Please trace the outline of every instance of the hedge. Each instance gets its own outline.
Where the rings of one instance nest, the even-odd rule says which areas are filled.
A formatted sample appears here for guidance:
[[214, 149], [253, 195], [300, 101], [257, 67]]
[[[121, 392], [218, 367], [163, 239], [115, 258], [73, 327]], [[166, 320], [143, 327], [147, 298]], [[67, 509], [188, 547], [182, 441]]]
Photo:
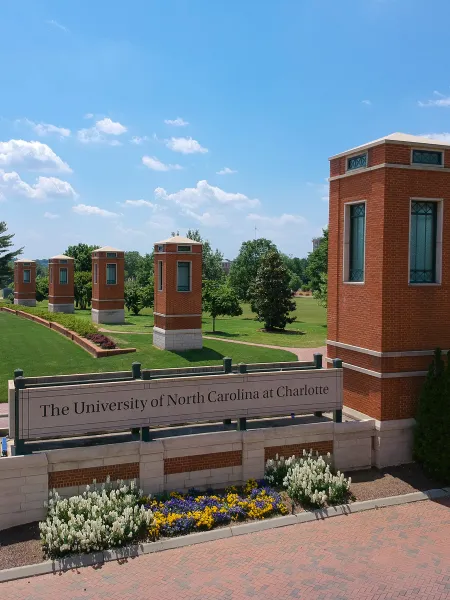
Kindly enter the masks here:
[[48, 321], [55, 322], [83, 337], [88, 337], [88, 335], [97, 333], [97, 327], [86, 319], [76, 317], [78, 316], [63, 313], [49, 312], [43, 308], [9, 304], [4, 305], [13, 310], [18, 310], [39, 317]]

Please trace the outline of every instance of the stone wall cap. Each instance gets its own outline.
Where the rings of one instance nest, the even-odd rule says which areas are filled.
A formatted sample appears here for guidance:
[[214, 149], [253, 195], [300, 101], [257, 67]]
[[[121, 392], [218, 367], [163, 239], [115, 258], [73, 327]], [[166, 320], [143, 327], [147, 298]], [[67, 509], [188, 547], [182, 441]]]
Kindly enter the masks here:
[[63, 254], [59, 255], [51, 256], [49, 260], [57, 259], [70, 260], [74, 261], [74, 258]]
[[92, 253], [101, 252], [122, 252], [124, 251], [110, 246], [104, 246], [93, 251]]
[[18, 259], [14, 262], [19, 263], [25, 263], [23, 262], [35, 263], [36, 261], [32, 259], [22, 258], [23, 259]]
[[202, 245], [202, 243], [182, 236], [177, 235], [177, 236], [172, 237], [161, 241], [155, 242], [155, 244], [181, 244], [198, 245]]
[[448, 142], [423, 136], [418, 136], [397, 132], [391, 134], [345, 151], [335, 155], [331, 156], [329, 160], [335, 159], [346, 155], [365, 150], [371, 147], [385, 143], [398, 143], [416, 145], [426, 145], [432, 147], [450, 147], [450, 143]]

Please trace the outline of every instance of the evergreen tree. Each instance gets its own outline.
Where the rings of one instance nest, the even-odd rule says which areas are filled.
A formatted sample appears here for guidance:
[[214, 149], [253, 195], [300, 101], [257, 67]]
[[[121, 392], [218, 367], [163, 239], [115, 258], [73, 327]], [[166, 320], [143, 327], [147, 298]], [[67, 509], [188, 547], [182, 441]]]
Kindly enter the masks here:
[[15, 234], [7, 234], [7, 225], [5, 221], [0, 221], [0, 286], [6, 285], [12, 282], [13, 278], [13, 262], [22, 252], [23, 248], [16, 250], [10, 250], [13, 246], [12, 240]]
[[438, 479], [444, 483], [450, 483], [450, 367], [449, 363], [450, 353], [447, 357], [447, 366], [443, 361], [440, 349], [437, 348], [420, 395], [416, 417], [416, 423], [414, 439], [414, 457], [424, 468], [427, 474]]
[[233, 288], [241, 301], [249, 302], [250, 298], [250, 288], [256, 278], [262, 259], [269, 250], [276, 250], [276, 246], [271, 241], [264, 238], [260, 238], [255, 240], [250, 240], [242, 243], [238, 257], [233, 262], [230, 271], [230, 284]]
[[286, 324], [294, 322], [296, 317], [290, 317], [289, 313], [295, 310], [296, 306], [295, 302], [292, 298], [292, 293], [290, 287], [290, 274], [280, 254], [276, 249], [269, 250], [262, 258], [255, 281], [250, 288], [251, 305], [252, 309], [257, 315], [258, 320], [264, 322], [264, 326], [267, 331], [272, 331], [276, 329], [285, 330]]

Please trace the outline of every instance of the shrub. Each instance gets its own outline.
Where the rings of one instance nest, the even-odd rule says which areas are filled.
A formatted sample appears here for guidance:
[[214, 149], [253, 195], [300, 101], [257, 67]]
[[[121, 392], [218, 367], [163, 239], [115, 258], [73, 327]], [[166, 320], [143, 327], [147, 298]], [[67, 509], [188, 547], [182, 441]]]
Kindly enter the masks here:
[[41, 540], [46, 554], [51, 557], [60, 557], [70, 553], [98, 551], [109, 548], [122, 546], [138, 539], [153, 522], [153, 514], [143, 506], [140, 500], [142, 493], [138, 490], [133, 481], [129, 486], [122, 481], [118, 481], [116, 486], [110, 485], [109, 480], [98, 489], [95, 483], [92, 491], [88, 485], [84, 494], [63, 500], [56, 491], [50, 492], [47, 518], [39, 524]]
[[102, 343], [101, 346], [102, 349], [114, 349], [116, 348], [116, 344], [111, 340], [109, 340]]
[[265, 481], [270, 485], [276, 487], [282, 487], [285, 479], [290, 469], [293, 465], [296, 460], [295, 456], [286, 459], [283, 457], [279, 458], [277, 454], [275, 459], [271, 459], [267, 460], [265, 470]]
[[37, 307], [31, 307], [19, 305], [11, 305], [7, 305], [8, 308], [21, 311], [39, 317], [48, 321], [55, 322], [83, 337], [87, 337], [89, 335], [97, 332], [96, 326], [86, 319], [76, 317], [78, 316], [62, 313], [52, 313], [43, 308]]
[[351, 478], [346, 478], [338, 471], [336, 475], [332, 474], [329, 464], [320, 456], [313, 456], [312, 451], [308, 454], [305, 450], [302, 457], [295, 461], [289, 470], [284, 480], [284, 484], [291, 499], [297, 502], [317, 507], [324, 506], [327, 504], [337, 504], [346, 501], [349, 491], [351, 483]]
[[91, 341], [100, 346], [104, 349], [113, 349], [117, 347], [114, 341], [112, 340], [108, 337], [102, 334], [97, 333], [95, 334], [88, 334], [86, 337]]

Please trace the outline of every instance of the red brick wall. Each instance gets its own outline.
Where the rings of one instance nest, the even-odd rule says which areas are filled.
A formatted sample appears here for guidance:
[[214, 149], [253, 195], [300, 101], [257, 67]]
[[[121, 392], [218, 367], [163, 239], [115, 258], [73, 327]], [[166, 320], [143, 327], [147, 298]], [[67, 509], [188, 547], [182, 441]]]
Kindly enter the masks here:
[[308, 452], [312, 450], [320, 455], [324, 456], [328, 453], [333, 454], [333, 441], [328, 441], [313, 442], [302, 444], [296, 444], [277, 446], [265, 447], [265, 462], [269, 459], [273, 459], [277, 456], [287, 458], [293, 456], [302, 456], [304, 450]]
[[94, 478], [97, 483], [104, 483], [109, 475], [112, 482], [121, 479], [126, 480], [135, 479], [139, 479], [139, 462], [127, 463], [122, 464], [81, 469], [76, 469], [63, 471], [49, 472], [49, 489], [57, 488], [70, 487], [80, 485], [92, 485]]
[[167, 475], [195, 471], [199, 471], [209, 469], [215, 469], [242, 465], [242, 451], [229, 451], [227, 452], [220, 452], [207, 454], [169, 458], [164, 460], [164, 473]]
[[[92, 284], [93, 288], [92, 297], [92, 308], [99, 310], [103, 310], [124, 309], [124, 253], [117, 251], [117, 258], [107, 258], [106, 252], [93, 251], [92, 256]], [[117, 264], [117, 284], [113, 285], [107, 285], [106, 272], [106, 264], [113, 263]], [[98, 264], [98, 270], [97, 283], [94, 282], [94, 264]]]
[[[74, 302], [74, 260], [68, 257], [66, 264], [61, 264], [61, 259], [49, 258], [49, 303], [54, 304], [69, 304]], [[67, 268], [68, 272], [67, 284], [60, 284], [60, 276], [59, 269], [62, 268]], [[52, 274], [50, 277], [50, 271]]]
[[[29, 263], [15, 262], [14, 267], [14, 298], [18, 300], [23, 299], [36, 299], [36, 263], [30, 261]], [[23, 270], [30, 270], [30, 283], [24, 283], [23, 278]]]

